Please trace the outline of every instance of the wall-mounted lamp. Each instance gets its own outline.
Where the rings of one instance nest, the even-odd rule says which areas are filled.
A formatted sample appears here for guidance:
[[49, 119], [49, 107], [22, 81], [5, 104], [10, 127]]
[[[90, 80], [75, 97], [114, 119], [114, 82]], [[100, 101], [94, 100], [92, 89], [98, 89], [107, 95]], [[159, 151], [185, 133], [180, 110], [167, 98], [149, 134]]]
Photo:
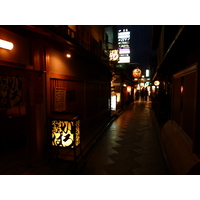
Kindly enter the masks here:
[[12, 50], [14, 46], [13, 43], [0, 39], [0, 48], [3, 48], [8, 50]]
[[181, 86], [181, 94], [182, 94], [184, 90], [183, 86]]
[[66, 56], [67, 58], [71, 58], [71, 54], [69, 53], [67, 53]]
[[71, 58], [72, 57], [72, 53], [71, 48], [69, 48], [65, 51], [65, 55], [67, 58]]

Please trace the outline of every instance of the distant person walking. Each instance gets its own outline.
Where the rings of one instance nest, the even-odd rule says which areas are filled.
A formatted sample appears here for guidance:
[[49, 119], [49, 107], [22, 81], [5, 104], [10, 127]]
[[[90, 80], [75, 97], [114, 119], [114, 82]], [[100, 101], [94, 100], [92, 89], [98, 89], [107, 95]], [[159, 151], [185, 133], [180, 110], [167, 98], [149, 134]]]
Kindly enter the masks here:
[[145, 92], [143, 87], [140, 93], [142, 94], [140, 94], [141, 96], [141, 100], [143, 101], [144, 100]]
[[138, 99], [139, 101], [139, 94], [140, 96], [139, 90], [137, 90], [135, 96], [137, 101]]
[[147, 101], [148, 93], [148, 91], [146, 87], [144, 91], [145, 101]]

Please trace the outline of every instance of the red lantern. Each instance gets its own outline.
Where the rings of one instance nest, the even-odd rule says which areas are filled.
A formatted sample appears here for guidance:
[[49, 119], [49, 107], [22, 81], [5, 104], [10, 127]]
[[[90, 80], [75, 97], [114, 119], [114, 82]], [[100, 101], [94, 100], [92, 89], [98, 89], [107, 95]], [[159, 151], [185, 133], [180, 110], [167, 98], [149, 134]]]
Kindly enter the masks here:
[[138, 68], [137, 68], [133, 70], [133, 77], [136, 78], [140, 78], [142, 73], [142, 71]]

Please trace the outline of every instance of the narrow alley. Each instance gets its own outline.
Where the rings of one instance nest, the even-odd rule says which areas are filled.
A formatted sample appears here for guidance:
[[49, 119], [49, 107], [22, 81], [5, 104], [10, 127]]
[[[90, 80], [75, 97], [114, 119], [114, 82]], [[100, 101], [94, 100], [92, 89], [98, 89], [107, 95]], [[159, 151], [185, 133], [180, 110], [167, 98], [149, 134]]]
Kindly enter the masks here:
[[84, 169], [82, 170], [81, 175], [164, 175], [168, 174], [167, 164], [166, 164], [159, 141], [156, 130], [156, 126], [154, 114], [152, 110], [150, 101], [135, 101], [132, 105], [127, 108], [111, 125], [103, 135], [102, 135], [97, 144], [88, 156], [87, 163]]

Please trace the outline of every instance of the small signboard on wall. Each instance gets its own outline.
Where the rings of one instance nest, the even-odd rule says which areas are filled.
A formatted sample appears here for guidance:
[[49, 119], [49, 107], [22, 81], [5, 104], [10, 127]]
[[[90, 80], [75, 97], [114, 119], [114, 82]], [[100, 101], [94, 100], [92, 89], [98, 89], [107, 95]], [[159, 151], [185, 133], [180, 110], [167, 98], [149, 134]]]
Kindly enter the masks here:
[[54, 90], [54, 111], [56, 111], [60, 112], [65, 111], [66, 107], [66, 88], [60, 87], [55, 87]]
[[22, 106], [22, 78], [21, 76], [11, 75], [0, 75], [0, 109], [3, 108], [9, 108], [18, 106]]

